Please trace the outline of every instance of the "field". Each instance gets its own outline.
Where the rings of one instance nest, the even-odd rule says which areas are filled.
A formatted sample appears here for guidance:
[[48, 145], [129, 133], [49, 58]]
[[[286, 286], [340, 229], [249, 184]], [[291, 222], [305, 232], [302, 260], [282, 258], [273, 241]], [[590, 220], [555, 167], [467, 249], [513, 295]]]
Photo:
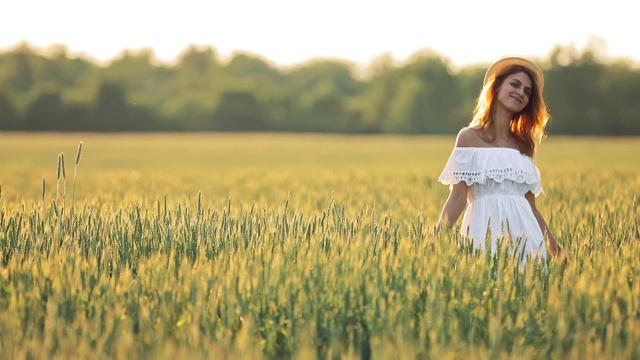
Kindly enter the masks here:
[[[3, 359], [101, 358], [134, 359], [372, 358], [377, 359], [505, 358], [640, 359], [640, 199], [640, 139], [551, 137], [543, 143], [536, 160], [546, 192], [536, 202], [559, 242], [573, 255], [570, 263], [531, 261], [521, 270], [504, 250], [493, 256], [478, 254], [453, 230], [434, 235], [433, 229], [449, 189], [436, 181], [453, 146], [454, 136], [420, 137], [253, 134], [111, 134], [0, 134], [0, 355]], [[64, 153], [64, 170], [58, 166], [59, 154]], [[84, 145], [76, 167], [79, 141]]]

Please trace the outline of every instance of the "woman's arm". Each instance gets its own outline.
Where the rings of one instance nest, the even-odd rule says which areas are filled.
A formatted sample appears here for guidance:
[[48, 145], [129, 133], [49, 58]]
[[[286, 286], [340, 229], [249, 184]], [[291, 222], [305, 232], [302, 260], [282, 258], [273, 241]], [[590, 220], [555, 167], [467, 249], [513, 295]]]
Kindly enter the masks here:
[[535, 196], [532, 192], [528, 192], [525, 196], [531, 207], [534, 215], [539, 225], [545, 239], [547, 243], [547, 247], [549, 251], [552, 256], [558, 256], [563, 252], [560, 246], [551, 232], [546, 222], [541, 214], [538, 210], [535, 203]]
[[465, 207], [467, 202], [467, 197], [468, 187], [464, 181], [454, 184], [444, 206], [437, 224], [436, 227], [436, 232], [440, 231], [442, 226], [453, 226], [457, 221]]
[[[453, 226], [457, 221], [466, 206], [468, 193], [468, 187], [464, 181], [460, 181], [459, 183], [454, 184], [443, 208], [435, 230], [439, 232], [442, 226]], [[467, 127], [460, 130], [456, 137], [455, 147], [468, 147], [478, 145], [479, 137], [476, 130]]]

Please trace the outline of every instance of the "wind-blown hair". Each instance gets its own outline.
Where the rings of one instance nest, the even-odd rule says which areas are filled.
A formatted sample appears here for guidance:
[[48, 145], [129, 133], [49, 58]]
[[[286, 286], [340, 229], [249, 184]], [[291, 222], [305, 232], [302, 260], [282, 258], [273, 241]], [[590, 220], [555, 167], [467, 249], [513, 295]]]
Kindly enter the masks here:
[[541, 90], [537, 88], [537, 84], [533, 81], [534, 75], [525, 67], [518, 65], [514, 65], [506, 68], [494, 77], [488, 80], [482, 89], [477, 99], [475, 108], [473, 112], [473, 119], [468, 126], [481, 130], [481, 137], [488, 142], [493, 142], [497, 137], [493, 116], [496, 105], [494, 100], [500, 87], [504, 81], [509, 75], [520, 72], [524, 72], [529, 75], [532, 81], [532, 89], [528, 105], [520, 112], [515, 114], [511, 120], [510, 125], [510, 131], [519, 145], [521, 153], [533, 157], [537, 147], [545, 137], [545, 128], [550, 118]]

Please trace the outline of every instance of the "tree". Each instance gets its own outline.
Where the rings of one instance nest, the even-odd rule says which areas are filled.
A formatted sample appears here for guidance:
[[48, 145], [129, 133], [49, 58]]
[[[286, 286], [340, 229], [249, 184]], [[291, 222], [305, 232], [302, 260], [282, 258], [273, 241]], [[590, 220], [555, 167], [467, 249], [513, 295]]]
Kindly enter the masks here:
[[32, 64], [32, 58], [35, 56], [26, 44], [23, 44], [17, 48], [13, 54], [11, 54], [12, 66], [13, 68], [11, 73], [12, 75], [9, 81], [11, 88], [21, 92], [25, 92], [30, 90], [36, 81]]
[[252, 93], [241, 91], [229, 91], [222, 94], [218, 107], [213, 115], [212, 129], [218, 131], [257, 131], [266, 130], [266, 120], [260, 105]]
[[178, 69], [182, 72], [189, 72], [191, 76], [206, 76], [219, 67], [215, 50], [210, 47], [199, 48], [194, 46], [189, 46], [179, 57], [179, 62]]
[[640, 123], [638, 120], [638, 114], [640, 114], [640, 103], [636, 98], [640, 91], [640, 70], [633, 70], [628, 66], [621, 64], [613, 64], [606, 69], [606, 74], [602, 85], [606, 98], [602, 100], [606, 107], [602, 109], [604, 114], [601, 122], [606, 124], [608, 133], [614, 135], [621, 135], [640, 134]]
[[80, 104], [66, 104], [62, 110], [61, 120], [57, 126], [56, 131], [86, 131], [93, 130], [90, 128], [91, 112], [87, 105]]
[[544, 96], [552, 117], [549, 127], [549, 132], [569, 134], [606, 134], [610, 133], [608, 122], [610, 122], [613, 114], [604, 112], [608, 96], [603, 92], [602, 85], [605, 80], [605, 69], [603, 65], [593, 61], [591, 55], [581, 56], [573, 53], [572, 49], [559, 49], [555, 50], [551, 57], [551, 67], [545, 71], [545, 92]]
[[340, 132], [347, 128], [352, 129], [359, 126], [361, 117], [354, 115], [358, 112], [352, 110], [347, 112], [346, 104], [350, 103], [364, 85], [352, 77], [352, 66], [346, 62], [328, 61], [313, 61], [293, 69], [287, 74], [285, 89], [290, 96], [289, 101], [289, 112], [286, 122], [289, 129], [297, 131], [309, 131]]
[[421, 86], [416, 88], [421, 99], [412, 103], [413, 110], [410, 110], [411, 116], [409, 120], [412, 131], [419, 133], [449, 133], [458, 130], [458, 124], [452, 110], [460, 106], [460, 95], [455, 77], [450, 72], [448, 63], [437, 54], [429, 50], [425, 50], [414, 55], [404, 71], [414, 76], [421, 82]]
[[411, 133], [421, 131], [420, 121], [425, 115], [427, 110], [424, 105], [427, 94], [427, 90], [424, 83], [415, 76], [404, 76], [395, 84], [396, 88], [392, 96], [388, 101], [389, 110], [384, 122], [381, 123], [381, 128], [383, 132], [396, 133]]
[[17, 125], [18, 117], [15, 109], [12, 104], [10, 100], [4, 93], [0, 92], [0, 130], [13, 130]]
[[263, 80], [268, 79], [276, 82], [280, 80], [281, 76], [280, 72], [269, 64], [262, 58], [243, 53], [236, 53], [228, 64], [225, 69], [231, 76], [241, 79], [246, 78], [258, 80]]
[[[235, 131], [252, 130], [393, 133], [453, 133], [469, 122], [488, 64], [474, 65], [452, 73], [447, 59], [430, 50], [420, 51], [403, 63], [396, 63], [389, 54], [381, 55], [366, 69], [357, 73], [353, 64], [345, 61], [315, 60], [286, 68], [278, 67], [261, 57], [237, 52], [227, 63], [219, 61], [214, 48], [190, 46], [172, 65], [159, 63], [150, 49], [124, 52], [106, 66], [78, 57], [70, 57], [65, 47], [59, 45], [39, 53], [23, 43], [0, 55], [0, 129], [83, 131], [226, 130]], [[591, 39], [584, 50], [559, 46], [544, 60], [535, 61], [543, 68], [545, 79], [545, 96], [552, 118], [548, 132], [558, 134], [640, 135], [637, 118], [640, 108], [634, 96], [640, 92], [640, 71], [634, 62], [606, 58], [604, 41]]]
[[133, 127], [131, 123], [130, 110], [126, 100], [126, 96], [125, 91], [122, 86], [114, 83], [103, 82], [98, 91], [94, 113], [94, 120], [93, 129], [100, 131], [122, 131], [131, 130]]
[[490, 64], [484, 65], [470, 66], [461, 70], [456, 76], [459, 92], [459, 105], [451, 110], [452, 121], [452, 127], [458, 129], [468, 124], [472, 118], [476, 100], [478, 97], [482, 88], [485, 72]]
[[32, 131], [45, 131], [58, 130], [60, 124], [63, 120], [64, 106], [62, 101], [58, 93], [46, 93], [39, 96], [29, 107], [26, 114], [24, 124], [24, 129]]

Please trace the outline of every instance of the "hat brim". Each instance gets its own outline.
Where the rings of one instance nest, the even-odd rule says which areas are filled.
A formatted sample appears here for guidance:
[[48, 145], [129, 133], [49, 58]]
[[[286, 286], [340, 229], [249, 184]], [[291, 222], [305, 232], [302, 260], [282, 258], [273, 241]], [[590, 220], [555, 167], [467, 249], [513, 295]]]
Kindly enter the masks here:
[[541, 93], [544, 86], [544, 80], [542, 72], [538, 66], [529, 60], [523, 58], [517, 57], [510, 57], [499, 60], [489, 67], [485, 75], [483, 84], [486, 85], [489, 80], [496, 77], [496, 75], [502, 72], [506, 68], [511, 66], [518, 65], [523, 67], [529, 70], [533, 78], [532, 80], [536, 86], [537, 90]]

